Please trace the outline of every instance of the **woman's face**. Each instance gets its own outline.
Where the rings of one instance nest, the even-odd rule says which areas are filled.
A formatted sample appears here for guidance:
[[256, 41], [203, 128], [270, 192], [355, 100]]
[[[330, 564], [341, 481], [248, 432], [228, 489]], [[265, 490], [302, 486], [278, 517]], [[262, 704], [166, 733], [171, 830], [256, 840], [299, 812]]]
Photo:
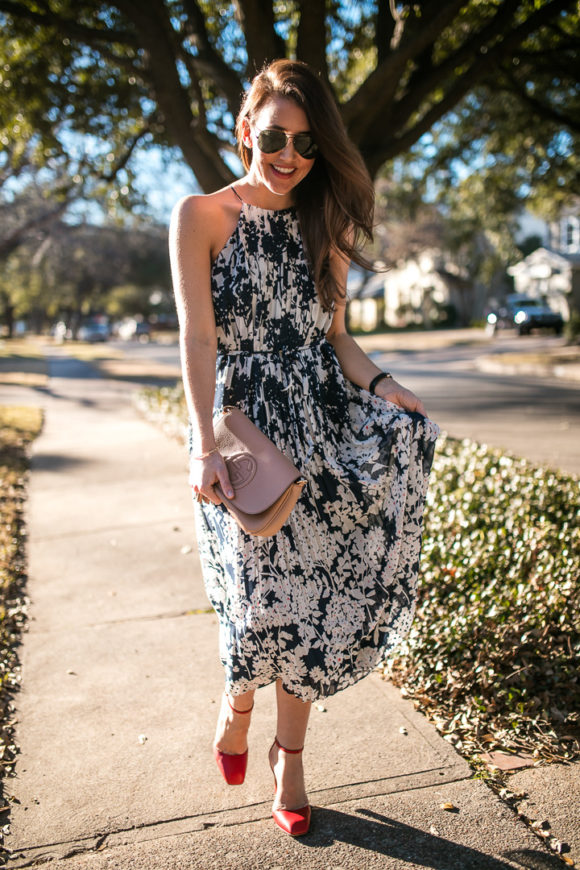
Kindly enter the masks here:
[[264, 103], [251, 122], [244, 122], [244, 143], [252, 148], [252, 161], [248, 176], [252, 182], [265, 185], [272, 193], [282, 197], [289, 196], [291, 192], [306, 176], [314, 166], [314, 158], [310, 159], [301, 156], [296, 150], [292, 139], [287, 139], [283, 148], [273, 153], [263, 153], [258, 146], [258, 136], [261, 131], [272, 129], [281, 130], [289, 134], [307, 133], [311, 130], [307, 117], [303, 109], [291, 99], [275, 96]]

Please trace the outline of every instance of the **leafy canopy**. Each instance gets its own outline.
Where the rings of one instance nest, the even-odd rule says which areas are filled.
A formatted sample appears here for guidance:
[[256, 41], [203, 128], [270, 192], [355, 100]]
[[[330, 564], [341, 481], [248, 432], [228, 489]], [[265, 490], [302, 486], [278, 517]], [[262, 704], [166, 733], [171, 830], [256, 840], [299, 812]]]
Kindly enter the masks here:
[[[25, 166], [66, 167], [68, 182], [101, 197], [114, 179], [118, 201], [128, 200], [133, 189], [134, 153], [157, 145], [180, 152], [206, 192], [233, 180], [236, 163], [232, 162], [234, 117], [245, 85], [257, 69], [274, 57], [289, 56], [308, 61], [333, 88], [351, 137], [359, 145], [372, 175], [396, 157], [417, 148], [426, 170], [448, 168], [458, 156], [470, 162], [483, 150], [529, 172], [529, 159], [521, 163], [522, 148], [543, 180], [568, 172], [580, 124], [575, 59], [579, 42], [577, 5], [569, 0], [428, 0], [411, 4], [385, 0], [365, 0], [356, 4], [334, 0], [293, 0], [217, 2], [206, 0], [119, 0], [111, 3], [65, 0], [0, 0], [0, 140], [3, 146], [0, 171], [21, 172]], [[513, 131], [517, 123], [527, 142], [516, 147]], [[430, 143], [421, 138], [432, 132]]]

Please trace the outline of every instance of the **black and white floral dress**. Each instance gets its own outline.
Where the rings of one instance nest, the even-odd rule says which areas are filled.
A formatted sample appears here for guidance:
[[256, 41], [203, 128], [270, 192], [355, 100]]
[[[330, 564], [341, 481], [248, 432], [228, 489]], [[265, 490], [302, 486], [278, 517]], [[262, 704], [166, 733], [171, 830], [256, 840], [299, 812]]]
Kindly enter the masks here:
[[438, 428], [433, 422], [382, 400], [346, 380], [331, 344], [324, 338], [332, 319], [319, 303], [303, 247], [296, 210], [266, 210], [243, 203], [236, 228], [212, 266], [212, 287], [218, 342], [215, 414], [225, 405], [238, 405], [295, 463], [308, 483], [282, 531], [267, 539], [244, 534], [222, 506], [195, 504], [197, 535], [206, 590], [220, 623], [220, 653], [226, 676], [226, 691], [236, 695], [281, 679], [286, 690], [305, 701], [331, 695], [364, 677], [407, 632], [413, 617], [419, 563], [423, 506]]

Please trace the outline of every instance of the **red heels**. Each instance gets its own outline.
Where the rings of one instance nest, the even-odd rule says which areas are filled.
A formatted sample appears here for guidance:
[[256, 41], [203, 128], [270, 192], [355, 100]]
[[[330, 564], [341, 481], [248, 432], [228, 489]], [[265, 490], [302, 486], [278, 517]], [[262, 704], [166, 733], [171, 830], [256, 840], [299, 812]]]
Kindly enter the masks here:
[[[248, 750], [241, 754], [229, 754], [222, 752], [214, 747], [214, 756], [218, 767], [228, 785], [240, 785], [244, 782], [247, 766], [248, 754]], [[225, 697], [232, 711], [237, 714], [244, 715], [251, 713], [254, 705], [247, 710], [242, 711], [235, 709], [230, 701], [229, 697], [226, 693]]]
[[[305, 835], [309, 830], [311, 815], [311, 808], [308, 804], [301, 808], [292, 810], [286, 809], [277, 809], [272, 811], [272, 815], [275, 822], [285, 833], [295, 837]], [[303, 748], [296, 750], [287, 749], [281, 745], [276, 737], [273, 744], [280, 750], [289, 754], [302, 754]], [[271, 766], [272, 772], [274, 776], [275, 784], [277, 790], [277, 783], [272, 764]]]

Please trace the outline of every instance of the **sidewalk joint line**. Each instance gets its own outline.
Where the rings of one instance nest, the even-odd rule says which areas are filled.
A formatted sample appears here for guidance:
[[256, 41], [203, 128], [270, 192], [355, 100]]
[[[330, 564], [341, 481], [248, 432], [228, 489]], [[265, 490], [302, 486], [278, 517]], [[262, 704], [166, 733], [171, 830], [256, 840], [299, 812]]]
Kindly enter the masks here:
[[128, 530], [137, 529], [168, 523], [187, 522], [191, 522], [191, 517], [186, 514], [179, 516], [133, 523], [129, 523], [112, 526], [105, 526], [91, 529], [74, 531], [51, 535], [42, 535], [34, 536], [34, 542], [50, 542], [78, 537], [96, 535], [105, 533], [120, 532]]
[[[57, 841], [15, 848], [13, 853], [23, 853], [56, 847], [76, 846], [86, 843], [97, 841], [97, 845], [112, 847], [124, 845], [122, 844], [108, 844], [109, 838], [141, 831], [150, 831], [177, 823], [200, 821], [222, 816], [226, 814], [267, 807], [266, 815], [257, 818], [226, 821], [221, 823], [221, 827], [231, 827], [261, 820], [270, 816], [270, 801], [255, 802], [193, 815], [187, 815], [138, 824], [125, 828], [114, 829], [106, 833], [98, 832], [63, 841]], [[350, 789], [366, 785], [417, 776], [452, 767], [452, 765], [444, 765], [440, 767], [430, 768], [409, 774], [398, 774], [392, 777], [339, 785], [328, 788], [317, 789], [309, 792], [309, 796], [331, 794], [336, 791]], [[325, 808], [353, 801], [363, 801], [369, 798], [393, 795], [437, 787], [434, 783], [412, 785], [391, 791], [381, 791], [359, 797], [350, 795], [324, 802]], [[152, 839], [158, 839], [204, 832], [198, 828], [190, 831], [183, 830], [173, 834], [169, 833]], [[448, 785], [452, 783], [472, 780], [471, 774], [443, 780], [441, 784]], [[219, 822], [206, 823], [203, 830], [213, 827]], [[96, 851], [96, 844], [84, 849], [85, 852]], [[312, 800], [312, 806], [316, 805]]]

